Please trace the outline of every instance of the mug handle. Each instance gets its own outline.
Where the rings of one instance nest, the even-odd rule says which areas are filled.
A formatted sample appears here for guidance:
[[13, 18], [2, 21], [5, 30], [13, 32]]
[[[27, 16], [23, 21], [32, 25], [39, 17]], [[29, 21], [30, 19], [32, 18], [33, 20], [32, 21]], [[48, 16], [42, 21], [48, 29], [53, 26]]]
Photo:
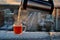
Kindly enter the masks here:
[[22, 28], [23, 32], [26, 32], [26, 26], [22, 25], [22, 27], [25, 29], [23, 30]]

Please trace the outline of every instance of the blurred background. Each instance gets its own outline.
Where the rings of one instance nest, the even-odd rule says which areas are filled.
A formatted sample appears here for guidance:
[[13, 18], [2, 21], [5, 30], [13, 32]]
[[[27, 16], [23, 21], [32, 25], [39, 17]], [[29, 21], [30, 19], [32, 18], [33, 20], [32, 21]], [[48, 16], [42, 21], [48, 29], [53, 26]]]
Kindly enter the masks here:
[[[36, 10], [31, 8], [27, 8], [27, 10], [24, 11], [23, 9], [22, 14], [21, 14], [22, 23], [24, 27], [26, 27], [26, 31], [33, 31], [34, 33], [35, 31], [53, 31], [54, 32], [54, 31], [60, 31], [60, 26], [59, 25], [60, 24], [60, 16], [59, 16], [59, 13], [60, 13], [60, 3], [59, 3], [60, 1], [59, 0], [53, 0], [53, 3], [54, 3], [54, 10], [53, 13], [49, 14], [49, 11], [46, 11], [46, 10], [44, 11], [43, 10]], [[16, 20], [17, 14], [18, 13], [19, 5], [20, 5], [20, 0], [0, 0], [0, 13], [1, 13], [0, 20], [1, 22], [0, 23], [1, 25], [0, 25], [0, 28], [1, 30], [11, 30], [12, 31], [13, 30], [13, 25]], [[45, 6], [45, 4], [44, 5], [43, 4], [39, 6], [42, 6], [44, 8], [44, 7], [50, 9], [50, 6]], [[31, 1], [29, 1], [30, 3], [35, 3], [35, 2], [31, 2]], [[51, 5], [50, 4], [46, 2], [46, 4]], [[44, 1], [48, 1], [48, 0], [44, 0]], [[37, 5], [37, 4], [34, 4], [34, 5]], [[24, 17], [26, 17], [24, 18]], [[22, 0], [23, 1], [23, 0]], [[38, 0], [39, 1], [39, 0]], [[42, 2], [43, 2], [43, 1]], [[28, 3], [29, 4], [29, 3]], [[43, 5], [43, 6], [42, 5]]]

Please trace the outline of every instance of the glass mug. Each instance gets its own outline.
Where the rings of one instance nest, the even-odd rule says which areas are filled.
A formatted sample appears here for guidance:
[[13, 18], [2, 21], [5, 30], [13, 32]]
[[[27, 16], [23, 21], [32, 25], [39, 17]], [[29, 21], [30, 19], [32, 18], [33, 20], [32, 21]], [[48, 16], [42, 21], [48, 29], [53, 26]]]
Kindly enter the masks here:
[[20, 34], [24, 32], [25, 32], [25, 26], [24, 26], [21, 24], [17, 25], [19, 24], [16, 25], [15, 23], [13, 26], [13, 30], [15, 34]]
[[18, 25], [14, 24], [13, 26], [13, 30], [15, 34], [18, 34], [22, 33], [23, 29], [22, 31], [22, 24]]

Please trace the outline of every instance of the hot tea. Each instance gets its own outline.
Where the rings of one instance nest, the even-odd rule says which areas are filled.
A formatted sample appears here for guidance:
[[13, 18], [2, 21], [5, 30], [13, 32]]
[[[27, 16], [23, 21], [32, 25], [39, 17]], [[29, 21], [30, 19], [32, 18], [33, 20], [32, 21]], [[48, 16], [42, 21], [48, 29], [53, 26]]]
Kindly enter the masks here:
[[19, 34], [23, 32], [22, 26], [20, 25], [15, 25], [13, 29], [15, 34]]

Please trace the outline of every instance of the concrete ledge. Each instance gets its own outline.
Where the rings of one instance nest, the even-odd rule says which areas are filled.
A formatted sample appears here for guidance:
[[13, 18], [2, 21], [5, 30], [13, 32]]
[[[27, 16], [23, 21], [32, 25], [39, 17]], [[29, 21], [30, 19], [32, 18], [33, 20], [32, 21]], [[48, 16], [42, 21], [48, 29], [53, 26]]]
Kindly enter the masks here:
[[10, 31], [0, 31], [0, 39], [5, 39], [14, 40], [12, 39], [21, 40], [40, 40], [41, 39], [46, 40], [50, 40], [50, 36], [49, 35], [47, 32], [24, 32], [21, 34], [16, 35], [18, 34], [14, 34], [14, 32], [12, 31], [8, 32]]

